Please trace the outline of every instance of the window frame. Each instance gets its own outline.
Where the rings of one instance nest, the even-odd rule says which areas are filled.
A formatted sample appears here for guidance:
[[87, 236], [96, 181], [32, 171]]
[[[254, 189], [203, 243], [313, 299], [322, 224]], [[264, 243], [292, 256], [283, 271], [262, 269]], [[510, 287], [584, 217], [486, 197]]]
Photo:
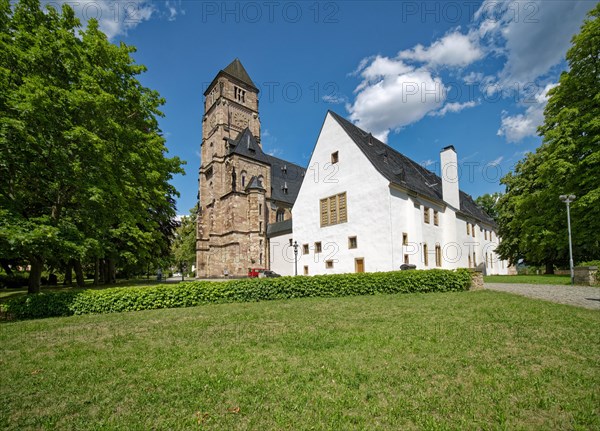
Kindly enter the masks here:
[[318, 241], [314, 243], [314, 252], [317, 253], [322, 253], [322, 245], [321, 241]]
[[[338, 194], [319, 199], [319, 205], [320, 227], [325, 227], [348, 222], [347, 205], [347, 192], [343, 192]], [[331, 221], [335, 218], [334, 222]]]
[[331, 164], [337, 164], [339, 161], [339, 151], [334, 151], [336, 152], [331, 153]]
[[358, 249], [357, 236], [351, 236], [349, 237], [348, 238], [348, 249]]

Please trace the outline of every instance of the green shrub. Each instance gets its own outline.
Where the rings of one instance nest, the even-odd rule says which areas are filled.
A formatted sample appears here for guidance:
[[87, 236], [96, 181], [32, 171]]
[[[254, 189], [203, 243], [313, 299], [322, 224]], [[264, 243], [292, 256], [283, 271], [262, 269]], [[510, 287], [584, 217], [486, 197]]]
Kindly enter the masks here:
[[590, 260], [592, 261], [582, 262], [577, 265], [578, 266], [596, 266], [600, 268], [600, 260]]
[[465, 291], [470, 285], [470, 274], [467, 270], [462, 269], [454, 271], [444, 270], [406, 271], [379, 273], [345, 274], [304, 277], [288, 277], [232, 280], [228, 282], [194, 281], [171, 285], [144, 287], [113, 288], [102, 290], [89, 290], [77, 292], [64, 292], [30, 295], [9, 300], [5, 305], [5, 312], [13, 318], [26, 319], [81, 314], [121, 312], [165, 308], [187, 307], [213, 303], [240, 302], [247, 302], [306, 297], [331, 297], [365, 295], [422, 292]]

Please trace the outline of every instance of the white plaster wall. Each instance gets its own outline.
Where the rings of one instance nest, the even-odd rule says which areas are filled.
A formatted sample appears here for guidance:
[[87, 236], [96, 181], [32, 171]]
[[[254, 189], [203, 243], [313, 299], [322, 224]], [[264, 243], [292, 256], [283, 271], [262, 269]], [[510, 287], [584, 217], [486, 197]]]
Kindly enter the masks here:
[[[294, 252], [293, 248], [290, 244], [290, 240], [292, 239], [292, 233], [285, 234], [275, 237], [269, 238], [269, 252], [270, 264], [269, 268], [273, 271], [283, 276], [287, 276], [294, 275]], [[298, 274], [301, 274], [300, 269]]]
[[[294, 238], [300, 246], [299, 252], [298, 273], [302, 275], [305, 264], [309, 269], [309, 275], [355, 272], [355, 258], [364, 258], [365, 272], [388, 271], [394, 269], [394, 256], [392, 256], [392, 242], [389, 206], [390, 201], [388, 183], [371, 164], [358, 147], [347, 135], [335, 119], [328, 114], [325, 119], [297, 199], [292, 210], [294, 225]], [[334, 195], [346, 191], [348, 222], [320, 228], [320, 199]], [[348, 240], [349, 236], [356, 236], [358, 245], [356, 249], [348, 249]], [[339, 162], [331, 166], [331, 154], [337, 150], [339, 154]], [[314, 242], [322, 242], [322, 253], [315, 253]], [[334, 268], [326, 269], [326, 260], [334, 260]], [[309, 244], [309, 253], [305, 255], [302, 251], [303, 244]]]

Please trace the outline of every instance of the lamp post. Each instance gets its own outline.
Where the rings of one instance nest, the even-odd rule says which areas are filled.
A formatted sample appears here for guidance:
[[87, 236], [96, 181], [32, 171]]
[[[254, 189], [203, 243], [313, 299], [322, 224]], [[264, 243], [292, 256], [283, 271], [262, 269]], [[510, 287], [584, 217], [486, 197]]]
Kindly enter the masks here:
[[298, 249], [298, 245], [297, 241], [294, 241], [293, 248], [294, 248], [294, 252], [295, 260], [294, 258], [295, 268], [295, 276], [299, 275], [298, 274], [297, 269], [297, 263]]
[[571, 284], [574, 285], [574, 269], [572, 249], [571, 231], [570, 216], [570, 203], [575, 200], [576, 196], [571, 194], [572, 195], [559, 195], [560, 200], [566, 203], [567, 210], [568, 230], [569, 248], [570, 264], [570, 268]]

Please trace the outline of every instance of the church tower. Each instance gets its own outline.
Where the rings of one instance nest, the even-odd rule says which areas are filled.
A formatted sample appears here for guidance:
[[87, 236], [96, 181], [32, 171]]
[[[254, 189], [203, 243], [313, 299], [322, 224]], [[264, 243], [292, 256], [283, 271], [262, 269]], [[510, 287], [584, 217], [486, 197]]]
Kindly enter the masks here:
[[270, 162], [262, 151], [258, 110], [258, 89], [252, 81], [238, 58], [218, 73], [205, 91], [204, 112], [202, 127], [201, 162], [199, 173], [199, 196], [197, 238], [197, 277], [246, 276], [249, 268], [267, 268], [266, 215], [267, 211], [266, 202], [270, 195]]

